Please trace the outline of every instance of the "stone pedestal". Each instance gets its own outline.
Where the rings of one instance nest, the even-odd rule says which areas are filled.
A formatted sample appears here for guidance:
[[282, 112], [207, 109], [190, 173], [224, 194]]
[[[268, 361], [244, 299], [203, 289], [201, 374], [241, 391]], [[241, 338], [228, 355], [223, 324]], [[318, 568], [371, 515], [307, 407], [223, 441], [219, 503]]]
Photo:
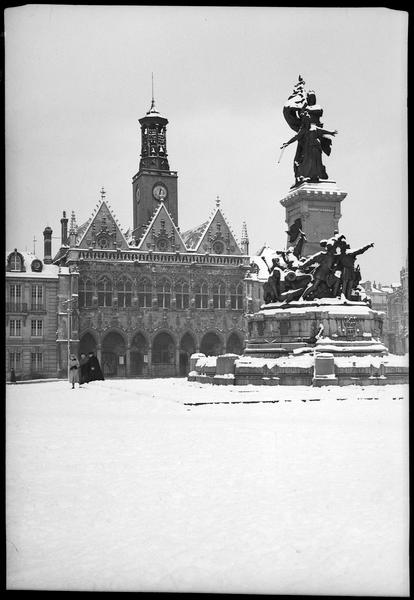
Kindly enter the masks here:
[[[286, 212], [286, 223], [289, 229], [296, 219], [301, 218], [302, 228], [307, 238], [302, 251], [302, 256], [313, 254], [321, 250], [320, 240], [332, 237], [338, 227], [338, 223], [341, 216], [341, 203], [348, 193], [340, 190], [334, 181], [326, 181], [314, 183], [304, 183], [297, 187], [291, 189], [287, 195], [280, 201]], [[287, 247], [293, 245], [287, 240]]]
[[313, 301], [300, 301], [282, 305], [278, 303], [263, 305], [260, 311], [247, 316], [249, 333], [244, 352], [244, 356], [252, 356], [270, 358], [307, 351], [327, 352], [336, 355], [348, 355], [385, 354], [389, 351], [380, 340], [383, 324], [384, 314], [374, 310], [362, 302], [341, 301], [336, 299], [321, 299]]

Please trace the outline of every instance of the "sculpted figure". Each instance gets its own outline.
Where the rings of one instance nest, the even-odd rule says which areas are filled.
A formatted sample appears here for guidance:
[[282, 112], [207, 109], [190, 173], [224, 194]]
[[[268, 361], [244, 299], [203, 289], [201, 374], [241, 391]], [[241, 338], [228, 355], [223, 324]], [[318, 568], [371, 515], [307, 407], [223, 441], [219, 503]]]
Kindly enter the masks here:
[[304, 262], [302, 266], [305, 268], [308, 266], [315, 264], [317, 265], [313, 273], [313, 279], [302, 294], [302, 299], [306, 299], [311, 294], [315, 295], [315, 293], [322, 284], [325, 284], [329, 288], [328, 277], [332, 272], [332, 269], [337, 260], [336, 255], [336, 249], [333, 243], [327, 240], [326, 247], [326, 251], [322, 251], [312, 256]]
[[295, 141], [298, 141], [298, 147], [294, 162], [294, 167], [296, 182], [298, 184], [306, 181], [315, 182], [322, 180], [328, 179], [328, 175], [322, 161], [322, 152], [327, 153], [328, 147], [330, 152], [330, 147], [323, 143], [327, 134], [333, 136], [338, 133], [336, 130], [332, 131], [319, 127], [311, 122], [311, 118], [309, 112], [305, 110], [301, 112], [301, 117], [302, 123], [299, 132], [280, 147], [284, 148]]
[[[369, 248], [374, 247], [374, 242], [355, 250], [350, 250], [350, 246], [343, 240], [340, 245], [340, 249], [341, 251], [337, 259], [337, 267], [341, 272], [341, 277], [340, 281], [342, 288], [342, 292], [346, 299], [351, 299], [352, 290], [359, 284], [360, 278], [359, 269], [355, 269], [355, 261], [357, 256], [366, 252]], [[338, 286], [335, 291], [336, 296], [338, 293]]]
[[329, 178], [322, 162], [322, 152], [329, 156], [331, 152], [331, 139], [327, 136], [333, 136], [337, 134], [337, 130], [331, 131], [324, 128], [321, 119], [324, 110], [316, 103], [316, 96], [314, 91], [305, 92], [304, 87], [305, 81], [299, 75], [299, 80], [283, 109], [284, 117], [291, 128], [298, 133], [281, 146], [281, 150], [297, 140], [297, 145], [294, 162], [295, 185], [308, 181], [315, 182]]

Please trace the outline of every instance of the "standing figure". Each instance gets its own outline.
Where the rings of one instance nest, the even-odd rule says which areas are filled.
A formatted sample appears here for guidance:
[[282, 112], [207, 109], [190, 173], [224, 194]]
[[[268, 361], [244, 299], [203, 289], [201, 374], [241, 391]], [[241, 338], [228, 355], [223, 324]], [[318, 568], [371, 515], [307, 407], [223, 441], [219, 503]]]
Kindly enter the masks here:
[[80, 355], [80, 359], [79, 363], [80, 363], [79, 384], [81, 385], [84, 383], [89, 383], [88, 368], [88, 358], [85, 353], [81, 353]]
[[98, 359], [93, 351], [88, 354], [88, 377], [89, 381], [100, 380], [104, 380], [104, 378]]
[[[365, 253], [369, 248], [374, 247], [374, 243], [369, 244], [356, 250], [350, 250], [349, 244], [342, 242], [340, 245], [341, 252], [337, 259], [337, 266], [341, 271], [341, 275], [342, 293], [347, 300], [351, 299], [351, 293], [354, 287], [359, 283], [358, 276], [358, 271], [355, 267], [356, 256]], [[334, 292], [338, 293], [338, 286]]]
[[69, 364], [69, 380], [71, 384], [72, 382], [72, 389], [76, 388], [75, 387], [75, 383], [79, 383], [79, 362], [76, 356], [72, 354], [70, 357]]
[[326, 284], [328, 276], [331, 274], [333, 267], [337, 260], [336, 249], [334, 245], [329, 240], [326, 244], [326, 251], [322, 251], [312, 256], [301, 264], [303, 269], [313, 264], [317, 265], [313, 273], [313, 279], [302, 294], [302, 299], [306, 299], [311, 293], [314, 295], [322, 283]]
[[10, 382], [15, 384], [16, 382], [16, 377], [14, 368], [12, 366], [10, 373]]
[[[281, 287], [280, 287], [282, 271], [280, 260], [278, 257], [272, 259], [272, 266], [269, 268], [268, 266], [269, 276], [267, 281], [264, 285], [264, 298], [265, 304], [276, 302], [280, 301]], [[263, 256], [263, 260], [265, 260]]]
[[328, 178], [325, 167], [322, 162], [322, 152], [329, 156], [331, 152], [332, 141], [328, 136], [336, 135], [337, 131], [330, 131], [324, 128], [321, 118], [323, 114], [323, 108], [316, 103], [316, 96], [314, 91], [305, 92], [304, 86], [305, 82], [300, 75], [299, 79], [283, 108], [283, 114], [288, 125], [297, 133], [293, 138], [281, 146], [281, 150], [291, 143], [297, 140], [297, 146], [294, 161], [295, 186], [305, 181], [315, 182]]
[[300, 148], [300, 156], [295, 155], [295, 164], [294, 168], [296, 181], [297, 184], [307, 181], [316, 182], [322, 179], [328, 179], [328, 175], [322, 161], [322, 152], [328, 152], [328, 146], [322, 142], [326, 139], [326, 135], [336, 136], [338, 130], [330, 131], [318, 126], [311, 122], [311, 117], [308, 111], [305, 110], [301, 112], [301, 127], [296, 135], [282, 145], [281, 148], [285, 148], [290, 144], [297, 141]]

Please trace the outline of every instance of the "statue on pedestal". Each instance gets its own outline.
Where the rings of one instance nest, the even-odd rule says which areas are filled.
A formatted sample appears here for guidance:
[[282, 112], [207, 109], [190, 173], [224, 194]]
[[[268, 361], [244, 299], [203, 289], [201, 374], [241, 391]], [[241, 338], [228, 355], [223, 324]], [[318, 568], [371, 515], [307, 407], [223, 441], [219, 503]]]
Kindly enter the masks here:
[[305, 92], [303, 79], [300, 77], [283, 109], [284, 117], [291, 128], [298, 133], [282, 145], [281, 149], [285, 148], [290, 144], [297, 141], [297, 146], [294, 161], [295, 187], [304, 182], [315, 182], [328, 179], [327, 173], [322, 161], [322, 152], [330, 156], [332, 140], [328, 136], [335, 136], [338, 131], [325, 129], [321, 120], [323, 109], [316, 102], [316, 96], [314, 91]]

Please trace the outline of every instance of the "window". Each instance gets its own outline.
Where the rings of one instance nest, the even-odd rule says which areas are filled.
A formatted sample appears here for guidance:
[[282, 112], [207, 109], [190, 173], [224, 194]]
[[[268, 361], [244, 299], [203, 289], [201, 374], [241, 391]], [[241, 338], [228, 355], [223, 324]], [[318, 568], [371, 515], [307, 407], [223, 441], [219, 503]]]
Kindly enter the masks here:
[[236, 285], [236, 284], [231, 285], [230, 290], [230, 294], [231, 308], [234, 309], [242, 309], [243, 307], [243, 285], [241, 281], [240, 283]]
[[168, 280], [162, 279], [157, 285], [157, 292], [158, 306], [161, 308], [170, 308], [171, 290], [171, 285]]
[[12, 369], [12, 368], [16, 371], [20, 370], [21, 366], [21, 353], [19, 352], [10, 352], [9, 355], [9, 368]]
[[21, 335], [21, 319], [11, 319], [10, 322], [10, 327], [9, 332], [11, 337], [20, 337]]
[[98, 282], [98, 306], [105, 307], [112, 306], [112, 283], [109, 279], [105, 278]]
[[138, 303], [140, 307], [145, 307], [147, 308], [152, 306], [152, 286], [150, 281], [145, 279], [138, 283]]
[[31, 336], [36, 336], [34, 337], [42, 336], [43, 334], [43, 321], [40, 319], [32, 319], [31, 322]]
[[21, 285], [19, 284], [11, 284], [9, 290], [10, 303], [11, 305], [10, 310], [20, 310], [21, 308], [21, 302], [22, 298], [21, 293]]
[[11, 271], [21, 271], [22, 269], [22, 260], [20, 255], [16, 252], [11, 255], [10, 256], [10, 263], [9, 261]]
[[78, 302], [79, 308], [86, 307], [91, 307], [92, 305], [93, 289], [93, 285], [91, 280], [87, 279], [82, 279], [79, 281], [78, 298]]
[[216, 308], [225, 308], [225, 287], [224, 283], [220, 282], [219, 283], [213, 285], [213, 307]]
[[206, 282], [202, 282], [195, 285], [194, 289], [195, 297], [195, 302], [196, 308], [208, 308], [208, 287]]
[[43, 369], [43, 357], [42, 353], [38, 352], [33, 352], [35, 353], [31, 353], [31, 371], [33, 372], [37, 372]]
[[189, 307], [189, 285], [186, 281], [182, 281], [177, 283], [175, 287], [176, 305], [177, 309], [184, 309]]
[[125, 307], [130, 307], [132, 303], [132, 283], [126, 279], [118, 281], [117, 285], [118, 299], [118, 307], [122, 308]]
[[43, 308], [43, 286], [41, 285], [34, 284], [31, 288], [31, 309], [34, 310]]

